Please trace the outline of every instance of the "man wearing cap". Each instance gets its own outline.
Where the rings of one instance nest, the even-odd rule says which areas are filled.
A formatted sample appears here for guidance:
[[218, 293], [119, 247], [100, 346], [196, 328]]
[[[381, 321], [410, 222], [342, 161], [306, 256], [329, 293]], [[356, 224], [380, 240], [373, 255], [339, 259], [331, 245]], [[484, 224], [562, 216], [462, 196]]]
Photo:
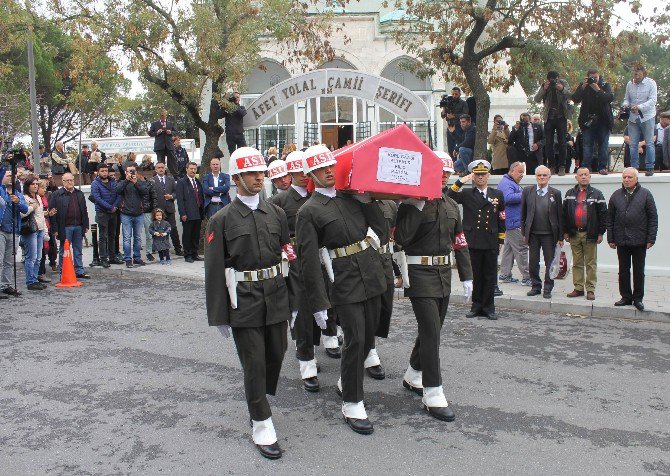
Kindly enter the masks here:
[[252, 438], [262, 456], [271, 459], [280, 458], [282, 453], [277, 441], [267, 394], [275, 395], [282, 363], [287, 346], [287, 321], [290, 317], [287, 286], [282, 271], [283, 252], [289, 259], [295, 257], [289, 241], [289, 232], [285, 212], [278, 207], [260, 199], [266, 168], [264, 158], [255, 148], [241, 146], [231, 154], [229, 171], [237, 187], [237, 197], [209, 220], [206, 234], [205, 287], [209, 326], [216, 326], [224, 337], [229, 337], [231, 329], [244, 375], [245, 394], [252, 424]]
[[[377, 249], [379, 245], [378, 236], [369, 228], [378, 229], [384, 227], [383, 218], [379, 208], [373, 204], [369, 195], [356, 196], [335, 191], [334, 167], [337, 162], [326, 146], [319, 145], [308, 148], [304, 153], [303, 162], [304, 172], [314, 180], [315, 192], [299, 210], [296, 223], [297, 246], [301, 269], [311, 312], [322, 329], [326, 327], [327, 309], [334, 307], [344, 332], [344, 342], [341, 365], [341, 376], [338, 387], [343, 399], [342, 412], [347, 423], [356, 433], [371, 434], [374, 430], [365, 410], [363, 384], [365, 358], [373, 347], [381, 310], [381, 296], [387, 289], [381, 257]], [[322, 278], [322, 258], [333, 283], [330, 296]]]
[[[404, 387], [422, 396], [423, 406], [431, 416], [443, 421], [453, 421], [456, 415], [449, 406], [443, 391], [439, 353], [441, 329], [447, 312], [451, 291], [451, 277], [450, 254], [454, 250], [460, 279], [463, 283], [466, 297], [472, 294], [472, 270], [466, 241], [457, 204], [444, 193], [441, 198], [425, 201], [414, 199], [404, 199], [399, 207], [395, 236], [396, 243], [403, 248], [408, 270], [409, 283], [404, 282], [406, 296], [410, 298], [418, 326], [418, 334], [403, 381]], [[446, 188], [450, 175], [454, 172], [452, 159], [446, 154], [436, 153], [443, 163], [442, 186]]]
[[[501, 246], [504, 242], [506, 229], [505, 222], [506, 217], [504, 195], [500, 190], [488, 187], [489, 173], [491, 166], [488, 161], [481, 159], [472, 162], [469, 167], [471, 174], [456, 181], [448, 191], [449, 196], [463, 206], [463, 226], [469, 249], [474, 279], [471, 311], [465, 316], [469, 318], [482, 316], [492, 320], [496, 320], [494, 297], [494, 292], [497, 285], [497, 276], [498, 254]], [[461, 193], [463, 185], [472, 179], [475, 187]]]
[[230, 177], [228, 174], [221, 172], [221, 162], [219, 158], [212, 158], [210, 161], [210, 167], [211, 171], [203, 177], [204, 206], [206, 215], [209, 218], [230, 202], [228, 194], [230, 187]]
[[268, 199], [273, 196], [277, 195], [279, 192], [288, 190], [291, 184], [291, 177], [287, 170], [287, 165], [285, 161], [280, 159], [275, 159], [268, 165], [267, 176], [272, 185], [271, 189], [268, 194]]

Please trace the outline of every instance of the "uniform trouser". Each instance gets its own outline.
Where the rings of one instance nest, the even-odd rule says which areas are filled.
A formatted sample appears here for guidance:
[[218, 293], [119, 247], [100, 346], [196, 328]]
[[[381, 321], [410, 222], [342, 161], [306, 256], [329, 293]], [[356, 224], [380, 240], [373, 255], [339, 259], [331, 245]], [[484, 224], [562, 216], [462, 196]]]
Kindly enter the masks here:
[[381, 300], [380, 321], [375, 335], [378, 337], [387, 338], [388, 336], [393, 308], [393, 302], [395, 295], [395, 290], [394, 275], [392, 263], [393, 263], [392, 259], [388, 257], [388, 261], [384, 265], [389, 267], [385, 270], [387, 286], [386, 292], [381, 295]]
[[[646, 254], [647, 249], [645, 244], [637, 246], [617, 246], [617, 251], [619, 266], [619, 289], [621, 297], [628, 300], [642, 300], [644, 296], [645, 268]], [[631, 260], [632, 258], [633, 278], [633, 290], [631, 290]]]
[[344, 333], [344, 343], [342, 348], [341, 369], [341, 377], [343, 398], [343, 402], [359, 402], [364, 400], [363, 382], [364, 378], [364, 362], [370, 350], [374, 347], [375, 335], [379, 322], [381, 303], [381, 296], [376, 296], [361, 302], [349, 304], [336, 305], [335, 309]]
[[313, 315], [301, 305], [294, 326], [294, 336], [296, 343], [296, 356], [299, 361], [310, 361], [314, 359], [314, 346], [319, 344], [321, 332], [320, 328], [316, 324]]
[[544, 258], [545, 265], [544, 288], [545, 292], [551, 292], [554, 286], [554, 280], [550, 278], [550, 267], [554, 258], [556, 243], [551, 234], [542, 234], [530, 233], [529, 244], [529, 270], [533, 289], [542, 289], [542, 281], [539, 276], [540, 264], [540, 250], [542, 250]]
[[495, 312], [494, 296], [494, 292], [497, 281], [497, 260], [498, 254], [497, 250], [491, 250], [469, 249], [472, 268], [473, 278], [473, 290], [471, 311], [477, 313], [490, 314]]
[[115, 256], [115, 240], [117, 220], [117, 214], [99, 211], [96, 214], [95, 220], [98, 225], [98, 237], [99, 255], [101, 260], [112, 260]]
[[284, 355], [287, 348], [287, 321], [266, 326], [246, 328], [238, 327], [232, 327], [232, 333], [243, 370], [245, 392], [249, 413], [253, 421], [263, 421], [273, 416], [266, 395], [275, 395]]
[[573, 282], [575, 290], [580, 291], [594, 292], [597, 280], [597, 243], [594, 241], [587, 241], [587, 232], [577, 232], [575, 235], [570, 237], [570, 243], [573, 259]]
[[513, 263], [515, 261], [523, 279], [529, 278], [528, 251], [528, 247], [525, 242], [520, 228], [507, 229], [506, 232], [500, 265], [500, 276], [511, 276]]
[[185, 257], [190, 257], [195, 258], [198, 254], [198, 247], [202, 220], [189, 220], [182, 222], [183, 228], [183, 248]]
[[418, 335], [410, 356], [410, 365], [414, 370], [422, 371], [422, 383], [424, 387], [437, 387], [442, 385], [439, 351], [441, 330], [447, 312], [449, 297], [443, 298], [425, 298], [411, 297], [410, 301], [418, 324]]

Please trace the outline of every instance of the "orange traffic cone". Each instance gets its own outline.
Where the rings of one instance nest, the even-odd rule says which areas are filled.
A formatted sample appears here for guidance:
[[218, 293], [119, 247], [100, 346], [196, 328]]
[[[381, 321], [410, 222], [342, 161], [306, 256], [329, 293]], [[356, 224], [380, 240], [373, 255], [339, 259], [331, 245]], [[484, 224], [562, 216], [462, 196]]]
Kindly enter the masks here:
[[54, 286], [64, 288], [82, 286], [82, 283], [77, 281], [71, 252], [69, 240], [65, 240], [64, 245], [61, 278], [60, 282]]

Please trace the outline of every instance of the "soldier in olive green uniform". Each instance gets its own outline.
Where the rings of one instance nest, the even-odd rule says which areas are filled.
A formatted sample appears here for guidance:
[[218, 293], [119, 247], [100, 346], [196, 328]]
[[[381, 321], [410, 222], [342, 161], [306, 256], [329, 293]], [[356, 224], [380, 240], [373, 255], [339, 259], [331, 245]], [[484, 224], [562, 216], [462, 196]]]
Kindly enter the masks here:
[[[450, 252], [454, 250], [459, 274], [467, 298], [472, 291], [472, 271], [468, 251], [457, 204], [444, 194], [441, 198], [427, 201], [404, 199], [399, 208], [395, 236], [396, 243], [403, 248], [407, 265], [409, 283], [404, 283], [406, 296], [410, 298], [418, 325], [418, 335], [410, 357], [410, 363], [403, 380], [403, 386], [422, 396], [423, 405], [430, 415], [444, 421], [453, 421], [455, 416], [447, 401], [443, 390], [439, 354], [440, 336], [451, 294], [451, 279]], [[453, 171], [453, 162], [447, 155], [443, 160], [443, 187]]]
[[225, 337], [229, 337], [231, 328], [244, 374], [245, 393], [252, 422], [252, 440], [264, 457], [278, 459], [281, 455], [271, 417], [271, 410], [265, 394], [275, 395], [282, 363], [287, 346], [287, 321], [290, 317], [287, 286], [282, 271], [282, 253], [291, 258], [292, 253], [286, 216], [282, 209], [259, 199], [258, 193], [262, 188], [265, 166], [264, 158], [256, 149], [246, 147], [235, 150], [230, 159], [230, 173], [239, 189], [235, 200], [215, 214], [209, 221], [206, 237], [205, 274], [206, 300], [209, 325], [216, 326]]
[[[392, 200], [381, 200], [373, 202], [380, 208], [384, 218], [384, 227], [380, 229], [373, 229], [379, 238], [381, 245], [379, 251], [382, 258], [384, 270], [384, 275], [387, 286], [386, 292], [382, 295], [380, 320], [376, 334], [377, 337], [387, 338], [389, 331], [393, 307], [393, 301], [395, 293], [395, 281], [392, 256], [394, 251], [393, 246], [392, 234], [394, 229], [397, 215], [397, 204]], [[364, 365], [369, 376], [381, 381], [385, 378], [385, 373], [381, 365], [380, 359], [378, 355], [375, 341], [375, 346], [369, 352], [365, 360]]]
[[[470, 163], [469, 168], [471, 175], [458, 180], [448, 190], [448, 195], [463, 206], [463, 226], [468, 244], [474, 277], [474, 281], [471, 311], [465, 316], [469, 318], [481, 316], [496, 320], [494, 297], [494, 293], [497, 283], [497, 269], [500, 246], [504, 243], [506, 229], [505, 222], [505, 205], [502, 191], [488, 186], [490, 164], [484, 160], [476, 160]], [[463, 186], [471, 177], [474, 181], [474, 187], [467, 190], [461, 191]]]
[[[341, 390], [343, 401], [342, 410], [345, 420], [354, 431], [364, 434], [373, 433], [373, 427], [367, 416], [363, 401], [364, 359], [373, 345], [380, 317], [381, 295], [387, 290], [380, 253], [374, 247], [377, 238], [369, 228], [383, 227], [383, 218], [379, 208], [370, 203], [362, 204], [350, 194], [336, 192], [334, 186], [335, 181], [333, 167], [337, 162], [326, 146], [312, 146], [304, 152], [303, 164], [305, 173], [310, 174], [317, 187], [308, 201], [299, 210], [296, 225], [297, 247], [303, 279], [311, 310], [319, 326], [324, 328], [326, 323], [326, 310], [334, 306], [344, 332], [344, 342], [341, 365]], [[333, 285], [329, 296], [322, 278], [321, 256], [332, 273]]]

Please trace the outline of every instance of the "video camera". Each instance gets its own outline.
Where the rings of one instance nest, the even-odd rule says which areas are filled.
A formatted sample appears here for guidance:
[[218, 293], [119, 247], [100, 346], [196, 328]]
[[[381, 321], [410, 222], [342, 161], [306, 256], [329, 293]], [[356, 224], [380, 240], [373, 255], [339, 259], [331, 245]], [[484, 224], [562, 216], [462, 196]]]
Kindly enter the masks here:
[[445, 113], [453, 113], [455, 106], [459, 103], [459, 99], [447, 94], [444, 95], [443, 94], [439, 103], [438, 107], [445, 109]]
[[[625, 120], [629, 119], [631, 111], [631, 109], [628, 105], [627, 107], [622, 107], [620, 110], [618, 117], [619, 120]], [[639, 113], [640, 118], [644, 118], [642, 112], [638, 110], [638, 115]]]

